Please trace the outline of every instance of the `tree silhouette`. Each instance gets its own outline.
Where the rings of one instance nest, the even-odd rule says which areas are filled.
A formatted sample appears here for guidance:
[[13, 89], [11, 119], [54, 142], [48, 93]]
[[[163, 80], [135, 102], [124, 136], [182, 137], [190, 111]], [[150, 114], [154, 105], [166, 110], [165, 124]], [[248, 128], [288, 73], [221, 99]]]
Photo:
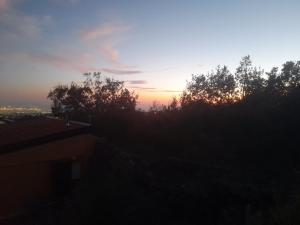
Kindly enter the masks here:
[[214, 103], [220, 104], [221, 103], [229, 103], [234, 101], [235, 95], [235, 91], [236, 85], [234, 77], [230, 72], [226, 66], [220, 67], [222, 66], [218, 66], [214, 72], [209, 75], [208, 80], [208, 96], [209, 102]]
[[51, 90], [48, 95], [48, 98], [52, 100], [52, 112], [57, 115], [62, 112], [64, 107], [66, 107], [74, 113], [101, 113], [111, 111], [134, 111], [136, 106], [136, 101], [138, 96], [124, 87], [124, 82], [108, 78], [101, 80], [101, 73], [96, 73], [92, 74], [87, 72], [85, 75], [86, 79], [83, 84], [79, 84], [72, 82], [70, 86], [60, 85]]
[[175, 97], [173, 97], [171, 103], [167, 106], [167, 110], [173, 112], [171, 111], [175, 111], [179, 109], [178, 102], [177, 98]]
[[223, 104], [233, 102], [236, 97], [236, 83], [233, 75], [231, 74], [226, 66], [218, 66], [215, 71], [210, 72], [206, 75], [201, 74], [199, 75], [192, 75], [192, 81], [188, 82], [186, 90], [183, 93], [181, 97], [181, 104], [184, 105], [188, 104], [192, 102], [199, 102], [211, 104]]
[[92, 105], [90, 101], [90, 97], [91, 91], [88, 87], [82, 86], [79, 85], [73, 82], [72, 82], [68, 90], [65, 100], [64, 99], [64, 104], [69, 107], [78, 112], [81, 111], [90, 112], [92, 109]]
[[[83, 212], [88, 214], [79, 217], [85, 219], [81, 224], [86, 224], [85, 217], [98, 222], [105, 218], [113, 219], [110, 215], [121, 215], [118, 224], [139, 224], [146, 216], [153, 217], [154, 211], [159, 219], [166, 214], [168, 218], [161, 224], [170, 224], [169, 214], [173, 222], [179, 221], [185, 224], [244, 224], [274, 224], [274, 220], [267, 221], [273, 206], [277, 210], [283, 205], [287, 204], [287, 211], [292, 208], [299, 195], [300, 152], [298, 143], [300, 119], [300, 61], [296, 62], [289, 61], [282, 65], [282, 69], [275, 67], [266, 73], [262, 70], [253, 66], [249, 56], [245, 56], [234, 73], [230, 72], [226, 66], [219, 66], [208, 74], [192, 75], [178, 102], [174, 97], [170, 104], [165, 106], [154, 102], [149, 112], [135, 111], [137, 96], [125, 88], [123, 82], [110, 79], [103, 79], [100, 73], [87, 73], [83, 84], [72, 83], [68, 86], [60, 85], [51, 90], [48, 96], [52, 101], [53, 112], [60, 116], [66, 110], [79, 114], [93, 113], [94, 134], [106, 138], [98, 142], [98, 149], [95, 153], [96, 159], [101, 161], [92, 160], [94, 164], [91, 168], [92, 182], [88, 179], [84, 179], [86, 187], [78, 192], [86, 191], [81, 200], [78, 206], [86, 210], [79, 210], [75, 208], [74, 212]], [[132, 209], [136, 210], [135, 223], [128, 222], [128, 215], [132, 215]], [[126, 204], [132, 206], [126, 211]], [[257, 223], [251, 220], [258, 218]], [[116, 144], [116, 149], [110, 143]], [[87, 202], [85, 196], [90, 196]], [[102, 174], [106, 179], [104, 183]], [[168, 197], [162, 198], [166, 193]]]
[[267, 72], [268, 79], [266, 81], [266, 90], [267, 94], [275, 96], [282, 95], [284, 92], [284, 85], [280, 75], [278, 72], [278, 68], [277, 67], [273, 67], [270, 72]]
[[242, 98], [261, 92], [263, 89], [265, 80], [263, 79], [262, 75], [264, 74], [263, 70], [260, 69], [252, 66], [252, 62], [249, 55], [248, 55], [244, 57], [243, 57], [237, 69], [235, 74], [239, 89], [240, 89], [240, 93]]
[[281, 77], [280, 75], [284, 88], [288, 91], [299, 86], [300, 84], [300, 61], [295, 62], [291, 61], [289, 61], [284, 64], [281, 72]]
[[68, 91], [68, 86], [64, 85], [59, 85], [50, 90], [50, 91], [47, 97], [52, 101], [52, 107], [51, 105], [52, 112], [55, 116], [59, 116], [62, 112], [63, 114], [63, 107], [65, 103], [65, 99]]
[[204, 75], [203, 74], [196, 76], [197, 75], [192, 75], [192, 81], [188, 83], [187, 90], [190, 96], [191, 96], [190, 98], [194, 101], [201, 101], [205, 102], [208, 101], [208, 95], [209, 91], [208, 89], [209, 87], [207, 77]]

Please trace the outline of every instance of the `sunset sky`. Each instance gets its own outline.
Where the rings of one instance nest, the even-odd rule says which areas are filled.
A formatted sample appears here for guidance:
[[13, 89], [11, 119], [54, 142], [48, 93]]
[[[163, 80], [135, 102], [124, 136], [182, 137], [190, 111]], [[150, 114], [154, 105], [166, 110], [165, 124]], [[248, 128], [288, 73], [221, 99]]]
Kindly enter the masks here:
[[0, 106], [7, 105], [49, 108], [50, 104], [46, 97], [50, 88], [57, 84], [83, 80], [83, 73], [89, 71], [100, 71], [105, 76], [126, 81], [126, 86], [136, 91], [139, 95], [139, 107], [146, 108], [155, 100], [161, 103], [166, 103], [174, 96], [179, 96], [191, 74], [205, 73], [220, 64], [228, 65], [233, 72], [241, 57], [249, 54], [253, 57], [254, 64], [268, 70], [273, 66], [279, 66], [287, 60], [300, 60], [300, 0], [209, 0], [205, 1], [197, 0], [90, 0], [0, 0]]

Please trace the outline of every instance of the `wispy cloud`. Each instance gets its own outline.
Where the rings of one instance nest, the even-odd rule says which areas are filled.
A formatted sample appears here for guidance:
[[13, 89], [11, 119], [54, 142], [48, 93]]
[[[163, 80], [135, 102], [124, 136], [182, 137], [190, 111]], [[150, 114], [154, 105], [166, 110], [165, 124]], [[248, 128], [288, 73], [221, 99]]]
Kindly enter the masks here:
[[141, 84], [147, 84], [147, 81], [145, 80], [127, 80], [129, 81], [125, 81], [130, 84], [136, 84], [134, 85]]
[[130, 88], [141, 90], [149, 90], [153, 91], [154, 90], [158, 90], [156, 88], [152, 87], [147, 87], [133, 86], [127, 86]]
[[3, 11], [9, 9], [11, 6], [11, 1], [7, 0], [0, 0], [0, 11]]
[[110, 23], [108, 24], [100, 24], [96, 26], [84, 29], [80, 33], [80, 37], [84, 44], [88, 46], [92, 46], [94, 49], [98, 49], [99, 53], [105, 61], [109, 63], [107, 66], [104, 67], [99, 71], [111, 74], [120, 75], [124, 75], [139, 74], [143, 72], [134, 66], [124, 65], [120, 60], [120, 53], [117, 46], [121, 44], [121, 40], [124, 40], [124, 36], [131, 28], [130, 26], [118, 23]]
[[[93, 66], [94, 62], [94, 57], [89, 54], [83, 54], [79, 56], [75, 57], [71, 56], [62, 56], [57, 54], [41, 53], [35, 53], [13, 52], [6, 53], [0, 53], [0, 61], [5, 61], [5, 60], [17, 62], [20, 61], [24, 62], [25, 61], [29, 63], [34, 64], [42, 63], [59, 69], [76, 71], [82, 73], [89, 71], [97, 72], [103, 72], [118, 75], [129, 75], [143, 73], [139, 70], [129, 69], [131, 68], [136, 68], [132, 66], [121, 66], [112, 68], [108, 68], [104, 67], [104, 68]], [[129, 82], [132, 84], [145, 84], [147, 81], [139, 80], [134, 80]]]
[[52, 2], [56, 4], [69, 5], [74, 5], [79, 3], [81, 1], [79, 0], [50, 0], [50, 2]]
[[89, 71], [98, 71], [98, 69], [92, 66], [91, 65], [92, 58], [90, 55], [84, 54], [78, 57], [74, 58], [70, 57], [66, 58], [58, 55], [44, 54], [39, 54], [35, 55], [28, 55], [28, 58], [35, 61], [44, 63], [50, 65], [54, 67], [63, 69], [76, 71], [82, 73]]
[[108, 24], [110, 25], [100, 25], [96, 27], [85, 29], [81, 31], [81, 39], [86, 43], [94, 45], [98, 50], [99, 48], [99, 52], [104, 59], [109, 62], [115, 64], [119, 64], [119, 52], [116, 47], [116, 43], [115, 39], [121, 35], [121, 33], [123, 33], [129, 29], [128, 26], [112, 24]]
[[182, 91], [178, 90], [166, 90], [162, 89], [161, 91], [160, 89], [160, 92], [164, 92], [173, 93], [182, 93]]
[[143, 72], [139, 70], [128, 70], [124, 69], [108, 68], [102, 68], [102, 71], [112, 74], [120, 75], [124, 75], [139, 74]]
[[27, 39], [36, 39], [41, 35], [43, 27], [44, 26], [52, 22], [52, 18], [48, 15], [42, 16], [37, 17], [25, 14], [16, 8], [17, 1], [11, 0], [0, 0], [0, 42], [9, 41], [13, 41], [17, 39], [22, 39], [23, 43]]
[[128, 87], [133, 89], [145, 91], [150, 92], [157, 92], [162, 93], [160, 92], [171, 93], [180, 93], [183, 91], [177, 90], [172, 90], [160, 89], [153, 87], [149, 87], [133, 86], [128, 86]]
[[102, 25], [102, 26], [86, 29], [81, 32], [81, 38], [86, 41], [88, 41], [100, 39], [108, 37], [122, 32], [128, 31], [130, 28], [129, 26], [115, 25]]
[[63, 57], [59, 55], [44, 53], [22, 53], [18, 52], [20, 53], [4, 53], [0, 54], [0, 60], [19, 61], [25, 61], [29, 63], [35, 64], [36, 63], [41, 63], [57, 68], [65, 70], [71, 70], [76, 71], [82, 73], [89, 71], [98, 71], [98, 69], [93, 67], [89, 66], [90, 65], [92, 60], [89, 55], [82, 55], [74, 59], [73, 60], [70, 56], [69, 58]]
[[13, 11], [15, 12], [7, 12], [1, 13], [0, 18], [0, 26], [5, 29], [1, 29], [0, 33], [2, 37], [2, 38], [6, 38], [11, 40], [11, 38], [20, 38], [18, 37], [26, 38], [30, 38], [30, 39], [39, 37], [41, 33], [41, 30], [39, 26], [39, 20], [36, 18], [17, 12]]
[[112, 45], [108, 43], [109, 44], [102, 45], [100, 48], [100, 52], [103, 57], [110, 61], [114, 63], [118, 63], [119, 57], [119, 53]]
[[[98, 55], [93, 50], [94, 54], [89, 56], [82, 54], [78, 56], [63, 53], [59, 50], [53, 54], [53, 51], [39, 52], [34, 51], [30, 52], [24, 52], [17, 47], [19, 43], [33, 45], [36, 39], [43, 40], [41, 37], [48, 24], [52, 23], [52, 17], [48, 15], [40, 16], [32, 16], [20, 11], [18, 6], [16, 5], [23, 0], [0, 0], [0, 48], [2, 51], [0, 58], [5, 59], [9, 58], [13, 60], [16, 59], [20, 62], [26, 62], [34, 64], [42, 63], [57, 68], [66, 70], [79, 71], [80, 73], [90, 71], [99, 71], [117, 75], [126, 75], [143, 73], [142, 71], [136, 67], [125, 65], [120, 62], [120, 54], [117, 48], [117, 44], [120, 44], [119, 37], [131, 28], [128, 26], [114, 23], [102, 25], [85, 29], [80, 32], [80, 37], [83, 45], [87, 48], [98, 49]], [[100, 65], [95, 65], [95, 62], [91, 58], [97, 59], [99, 55], [110, 64], [106, 66]], [[72, 4], [78, 2], [78, 0], [63, 0], [63, 2]], [[50, 0], [55, 2], [60, 0]], [[2, 52], [7, 52], [10, 54], [4, 53]]]

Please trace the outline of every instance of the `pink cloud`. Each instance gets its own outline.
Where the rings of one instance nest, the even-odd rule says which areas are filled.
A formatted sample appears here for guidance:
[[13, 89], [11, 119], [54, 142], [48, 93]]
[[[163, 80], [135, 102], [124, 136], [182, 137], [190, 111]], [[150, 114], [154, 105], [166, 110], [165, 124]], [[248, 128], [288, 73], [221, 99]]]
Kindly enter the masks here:
[[0, 0], [0, 11], [3, 11], [9, 9], [11, 5], [10, 3], [12, 3], [8, 0]]
[[[3, 61], [7, 60], [10, 61], [23, 61], [34, 64], [39, 63], [45, 64], [59, 69], [75, 71], [82, 73], [89, 72], [100, 72], [100, 71], [111, 74], [120, 75], [126, 75], [139, 74], [144, 72], [135, 67], [136, 66], [117, 65], [113, 67], [105, 67], [103, 68], [94, 66], [95, 60], [93, 56], [89, 54], [83, 54], [80, 56], [75, 58], [71, 56], [68, 57], [55, 54], [41, 53], [22, 53], [4, 53], [0, 54], [0, 60]], [[128, 81], [132, 84], [144, 84], [147, 82], [143, 80], [137, 80], [133, 81]]]
[[81, 37], [82, 39], [87, 41], [90, 40], [94, 40], [103, 38], [108, 37], [114, 34], [126, 31], [130, 28], [129, 27], [123, 26], [110, 25], [108, 26], [104, 26], [95, 28], [91, 28], [83, 31], [81, 33]]
[[[93, 66], [94, 62], [94, 57], [89, 54], [83, 54], [80, 56], [75, 58], [71, 56], [67, 58], [68, 57], [53, 54], [41, 53], [35, 54], [37, 53], [2, 53], [0, 56], [0, 60], [19, 61], [25, 61], [31, 63], [42, 63], [59, 69], [76, 71], [82, 73], [93, 71], [93, 72], [100, 71], [112, 74], [119, 75], [125, 75], [138, 74], [144, 72], [133, 68], [137, 68], [134, 66], [128, 66], [122, 65], [109, 68], [104, 67], [104, 68], [97, 67]], [[144, 81], [138, 80], [132, 82], [136, 84], [139, 83], [144, 83]]]
[[124, 69], [108, 68], [102, 68], [102, 71], [112, 74], [121, 75], [125, 75], [138, 74], [143, 72], [139, 70], [128, 70]]
[[[116, 24], [109, 24], [107, 25], [99, 25], [101, 26], [91, 28], [81, 31], [81, 38], [84, 42], [83, 43], [93, 47], [94, 48], [99, 49], [99, 52], [103, 58], [105, 60], [113, 65], [113, 67], [120, 67], [123, 65], [119, 61], [120, 55], [118, 49], [115, 47], [121, 42], [119, 41], [123, 39], [120, 37], [132, 27], [124, 25]], [[121, 69], [118, 69], [119, 70], [114, 72], [118, 73], [122, 73]], [[111, 69], [108, 69], [109, 73], [112, 73]], [[128, 68], [127, 70], [133, 70]], [[125, 72], [125, 67], [123, 68]]]
[[91, 66], [90, 65], [93, 60], [92, 56], [88, 55], [89, 54], [84, 54], [79, 57], [74, 59], [62, 57], [57, 55], [43, 54], [39, 54], [37, 55], [29, 55], [29, 59], [31, 59], [35, 61], [44, 63], [61, 69], [79, 71], [77, 72], [83, 73], [89, 71], [96, 71], [97, 69]]
[[93, 60], [91, 56], [87, 54], [83, 54], [83, 55], [77, 58], [70, 59], [63, 57], [59, 55], [50, 54], [42, 53], [37, 54], [31, 53], [4, 53], [0, 54], [0, 60], [27, 61], [25, 62], [32, 63], [42, 63], [59, 69], [76, 71], [82, 73], [89, 71], [98, 71], [98, 69], [94, 67], [90, 66]]
[[126, 81], [127, 83], [135, 85], [146, 84], [147, 84], [147, 81], [145, 80], [130, 80]]
[[110, 61], [114, 63], [117, 63], [119, 58], [119, 52], [110, 44], [106, 44], [100, 47], [100, 52], [103, 57]]
[[158, 89], [154, 87], [147, 87], [133, 86], [129, 86], [129, 88], [138, 89], [138, 90], [142, 90], [153, 91]]

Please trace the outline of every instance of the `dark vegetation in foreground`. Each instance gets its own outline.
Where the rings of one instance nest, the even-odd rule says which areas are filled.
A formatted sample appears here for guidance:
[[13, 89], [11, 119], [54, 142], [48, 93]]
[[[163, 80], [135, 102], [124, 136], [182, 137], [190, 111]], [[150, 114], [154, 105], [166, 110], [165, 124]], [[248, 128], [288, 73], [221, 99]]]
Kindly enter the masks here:
[[249, 55], [241, 60], [240, 65], [233, 74], [225, 67], [220, 66], [207, 75], [195, 75], [187, 85], [186, 89], [178, 100], [174, 99], [169, 106], [153, 106], [148, 113], [135, 110], [137, 96], [127, 90], [122, 82], [109, 79], [101, 80], [100, 74], [86, 74], [88, 80], [82, 85], [58, 86], [49, 93], [49, 97], [53, 102], [53, 114], [92, 122], [95, 134], [106, 139], [99, 141], [98, 148], [92, 161], [89, 174], [69, 198], [68, 203], [56, 212], [56, 224], [95, 224], [205, 224], [210, 225], [249, 224], [253, 225], [266, 224], [300, 224], [300, 168], [299, 133], [300, 117], [300, 62], [286, 62], [280, 71], [276, 67], [266, 73], [259, 68], [253, 67]]

